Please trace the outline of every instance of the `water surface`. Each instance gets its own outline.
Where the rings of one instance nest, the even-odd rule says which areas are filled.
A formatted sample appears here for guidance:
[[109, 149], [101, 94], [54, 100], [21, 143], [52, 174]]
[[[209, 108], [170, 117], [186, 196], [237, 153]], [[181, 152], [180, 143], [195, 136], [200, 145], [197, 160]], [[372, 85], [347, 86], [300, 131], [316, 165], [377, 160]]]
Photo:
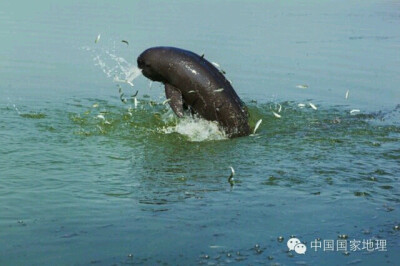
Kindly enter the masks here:
[[[209, 264], [214, 265], [236, 264], [327, 264], [394, 265], [399, 259], [399, 226], [400, 106], [399, 2], [393, 1], [284, 1], [135, 1], [83, 3], [76, 1], [0, 2], [0, 93], [0, 247], [0, 265], [168, 264], [173, 265]], [[142, 76], [133, 80], [134, 87], [117, 80], [131, 79], [136, 58], [144, 49], [157, 45], [170, 45], [192, 50], [221, 65], [237, 92], [249, 108], [252, 127], [261, 118], [263, 123], [253, 136], [228, 140], [211, 124], [196, 120], [177, 120], [168, 107], [162, 104], [165, 98], [162, 86], [148, 81]], [[350, 240], [387, 240], [387, 251], [325, 252], [311, 250], [310, 243], [317, 238], [337, 240], [343, 234]], [[308, 250], [304, 256], [288, 251], [286, 242], [292, 234], [307, 244]], [[235, 169], [235, 184], [229, 185], [230, 165]], [[137, 105], [131, 97], [137, 91]]]

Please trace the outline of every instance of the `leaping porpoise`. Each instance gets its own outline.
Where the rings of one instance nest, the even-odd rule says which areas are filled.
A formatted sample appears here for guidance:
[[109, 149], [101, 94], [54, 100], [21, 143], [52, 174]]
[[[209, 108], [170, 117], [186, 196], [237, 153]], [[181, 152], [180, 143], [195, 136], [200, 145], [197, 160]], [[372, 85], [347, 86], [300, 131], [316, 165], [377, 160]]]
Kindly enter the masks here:
[[203, 57], [189, 51], [172, 47], [154, 47], [146, 50], [138, 57], [137, 62], [138, 66], [142, 71], [143, 75], [153, 81], [162, 82], [165, 86], [166, 96], [172, 109], [178, 117], [184, 117], [184, 109], [189, 109], [203, 118], [210, 121], [217, 121], [229, 137], [236, 137], [250, 135], [250, 129], [248, 121], [248, 113], [244, 104], [236, 93], [230, 83], [221, 72], [211, 63]]

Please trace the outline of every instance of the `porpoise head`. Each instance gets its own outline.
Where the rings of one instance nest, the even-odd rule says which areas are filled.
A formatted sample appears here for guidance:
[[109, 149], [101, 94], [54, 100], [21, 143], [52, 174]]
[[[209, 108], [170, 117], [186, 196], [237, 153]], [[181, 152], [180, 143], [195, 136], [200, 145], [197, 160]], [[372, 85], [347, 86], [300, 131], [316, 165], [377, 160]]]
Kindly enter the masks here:
[[164, 82], [166, 81], [166, 77], [162, 74], [166, 72], [162, 70], [167, 67], [164, 54], [168, 52], [168, 49], [163, 47], [153, 47], [155, 48], [150, 48], [146, 50], [138, 57], [137, 62], [138, 66], [142, 71], [143, 75], [153, 81]]

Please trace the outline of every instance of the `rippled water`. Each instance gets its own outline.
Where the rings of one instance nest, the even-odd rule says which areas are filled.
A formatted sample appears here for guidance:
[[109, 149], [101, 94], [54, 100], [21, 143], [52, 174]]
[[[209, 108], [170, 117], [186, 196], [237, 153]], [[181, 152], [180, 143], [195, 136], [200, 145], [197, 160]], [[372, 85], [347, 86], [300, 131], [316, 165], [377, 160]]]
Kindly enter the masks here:
[[[0, 93], [0, 265], [145, 264], [193, 265], [260, 264], [394, 265], [400, 260], [399, 245], [400, 102], [399, 5], [396, 1], [310, 1], [304, 2], [242, 1], [146, 1], [111, 3], [100, 1], [94, 4], [71, 1], [60, 3], [42, 1], [35, 3], [0, 2]], [[249, 109], [252, 128], [262, 118], [262, 122], [256, 133], [246, 137], [227, 140], [215, 124], [196, 118], [177, 119], [166, 104], [162, 86], [137, 75], [135, 59], [141, 51], [154, 45], [172, 45], [192, 50], [221, 65]], [[343, 233], [349, 240], [387, 240], [387, 251], [328, 252], [311, 250], [310, 243], [317, 238], [337, 240]], [[286, 243], [292, 234], [307, 244], [306, 255], [289, 252]], [[231, 166], [235, 169], [233, 186], [228, 181]]]

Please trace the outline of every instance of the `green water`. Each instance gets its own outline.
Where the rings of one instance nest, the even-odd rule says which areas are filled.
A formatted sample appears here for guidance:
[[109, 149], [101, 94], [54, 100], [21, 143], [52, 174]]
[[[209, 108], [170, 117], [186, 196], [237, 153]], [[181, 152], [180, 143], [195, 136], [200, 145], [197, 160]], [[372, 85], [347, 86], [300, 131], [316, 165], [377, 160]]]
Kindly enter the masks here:
[[[158, 265], [234, 264], [249, 265], [292, 264], [319, 265], [394, 265], [400, 260], [399, 219], [400, 195], [399, 184], [400, 162], [400, 47], [399, 43], [400, 4], [395, 1], [278, 1], [136, 1], [83, 3], [76, 1], [30, 3], [13, 1], [0, 3], [0, 176], [0, 265]], [[261, 118], [262, 124], [254, 135], [230, 140], [223, 137], [213, 124], [191, 119], [177, 120], [166, 105], [162, 85], [148, 82], [142, 75], [133, 80], [134, 87], [114, 79], [127, 79], [137, 57], [144, 49], [157, 45], [170, 45], [192, 50], [221, 65], [237, 92], [249, 108], [252, 127]], [[335, 240], [342, 234], [348, 235], [347, 240], [386, 240], [387, 251], [358, 250], [344, 255], [342, 251], [314, 251], [309, 244], [316, 239]], [[292, 234], [307, 244], [306, 255], [289, 252], [286, 243]], [[235, 170], [233, 187], [228, 181], [231, 165]], [[129, 97], [137, 91], [137, 104]]]

